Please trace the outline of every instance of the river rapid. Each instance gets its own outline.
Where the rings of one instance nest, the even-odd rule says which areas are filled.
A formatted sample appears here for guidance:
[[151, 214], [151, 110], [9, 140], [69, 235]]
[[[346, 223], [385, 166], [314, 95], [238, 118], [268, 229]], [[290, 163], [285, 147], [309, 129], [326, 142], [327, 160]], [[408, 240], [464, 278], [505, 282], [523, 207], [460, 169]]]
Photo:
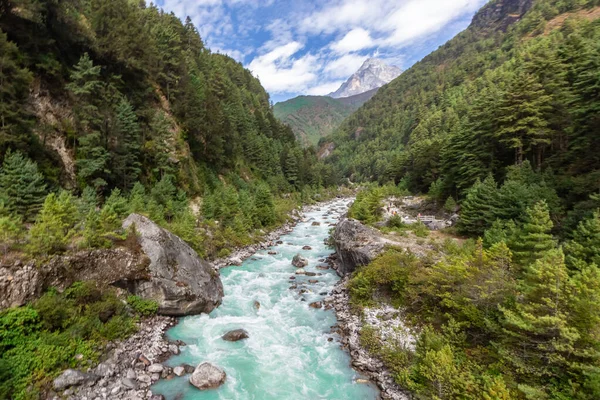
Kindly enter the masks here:
[[[282, 244], [257, 252], [239, 267], [233, 266], [220, 270], [225, 293], [222, 305], [209, 314], [184, 318], [166, 333], [169, 340], [183, 340], [186, 344], [180, 354], [169, 359], [166, 364], [173, 367], [186, 363], [195, 366], [206, 360], [222, 368], [228, 374], [225, 384], [214, 390], [200, 391], [188, 383], [189, 375], [160, 381], [152, 387], [154, 393], [163, 394], [167, 400], [210, 400], [214, 399], [233, 400], [334, 399], [347, 400], [378, 399], [378, 391], [373, 385], [356, 382], [361, 376], [350, 367], [350, 356], [340, 348], [339, 339], [330, 329], [336, 324], [335, 311], [308, 307], [310, 303], [323, 300], [331, 291], [339, 278], [333, 270], [316, 269], [333, 250], [324, 244], [332, 226], [347, 209], [347, 200], [336, 200], [308, 210], [304, 218], [291, 233], [281, 237]], [[298, 252], [310, 262], [304, 271], [322, 274], [315, 276], [295, 275], [296, 269], [290, 262]], [[249, 338], [238, 342], [228, 342], [221, 339], [224, 333], [240, 327], [249, 332]], [[312, 250], [302, 250], [303, 246], [310, 246]], [[320, 225], [312, 226], [316, 220]]]

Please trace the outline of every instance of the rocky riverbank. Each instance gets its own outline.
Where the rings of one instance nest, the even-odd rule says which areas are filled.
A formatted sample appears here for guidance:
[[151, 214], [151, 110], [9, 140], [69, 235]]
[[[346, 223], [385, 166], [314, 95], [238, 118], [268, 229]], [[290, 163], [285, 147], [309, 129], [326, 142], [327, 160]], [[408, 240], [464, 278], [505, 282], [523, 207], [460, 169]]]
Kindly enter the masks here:
[[179, 353], [179, 348], [182, 343], [169, 343], [164, 336], [164, 332], [177, 323], [177, 319], [172, 317], [157, 316], [142, 321], [136, 334], [121, 342], [111, 342], [106, 347], [100, 363], [96, 366], [85, 371], [77, 370], [66, 370], [53, 381], [53, 391], [46, 397], [53, 400], [65, 399], [72, 400], [98, 400], [102, 399], [121, 400], [159, 400], [164, 398], [160, 395], [153, 395], [150, 389], [150, 385], [161, 378], [169, 379], [175, 376], [174, 369], [160, 364], [172, 355]]
[[382, 361], [370, 354], [360, 343], [360, 332], [364, 325], [368, 324], [378, 331], [387, 333], [389, 339], [404, 343], [409, 349], [414, 347], [415, 339], [403, 323], [398, 311], [389, 306], [373, 309], [365, 309], [362, 317], [351, 310], [349, 303], [349, 298], [347, 286], [350, 277], [345, 277], [339, 281], [329, 297], [325, 299], [325, 307], [334, 309], [339, 324], [335, 329], [341, 337], [340, 342], [342, 347], [348, 351], [352, 360], [352, 366], [376, 384], [380, 390], [382, 399], [399, 400], [410, 400], [410, 394], [395, 383], [392, 372], [387, 369]]

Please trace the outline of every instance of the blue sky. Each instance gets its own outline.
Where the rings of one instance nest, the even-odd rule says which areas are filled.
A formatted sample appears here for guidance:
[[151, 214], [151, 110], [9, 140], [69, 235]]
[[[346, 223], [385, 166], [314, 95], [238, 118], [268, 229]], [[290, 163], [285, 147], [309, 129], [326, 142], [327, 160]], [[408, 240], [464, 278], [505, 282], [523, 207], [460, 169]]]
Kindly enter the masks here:
[[302, 94], [324, 95], [336, 90], [368, 57], [378, 57], [405, 70], [468, 26], [473, 15], [488, 0], [236, 0], [157, 0], [158, 5], [182, 18], [190, 16], [199, 30], [204, 41], [211, 50], [226, 53], [242, 63], [259, 78], [275, 103]]

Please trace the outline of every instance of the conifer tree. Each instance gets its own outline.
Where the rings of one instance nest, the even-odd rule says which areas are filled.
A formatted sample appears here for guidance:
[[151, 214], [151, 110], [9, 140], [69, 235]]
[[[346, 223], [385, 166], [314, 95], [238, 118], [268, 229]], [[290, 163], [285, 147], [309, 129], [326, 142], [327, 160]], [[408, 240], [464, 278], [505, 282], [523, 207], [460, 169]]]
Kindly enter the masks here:
[[527, 210], [524, 225], [516, 235], [514, 242], [510, 246], [515, 257], [515, 261], [521, 265], [525, 266], [534, 262], [541, 257], [547, 252], [556, 247], [556, 243], [550, 232], [553, 226], [549, 213], [548, 207], [546, 201], [540, 201]]
[[38, 170], [37, 164], [25, 157], [19, 152], [13, 152], [8, 151], [0, 170], [0, 200], [2, 200], [9, 211], [24, 218], [29, 221], [34, 220], [37, 213], [41, 207], [45, 197], [46, 187], [43, 176]]
[[566, 256], [567, 265], [571, 268], [580, 269], [587, 264], [594, 264], [600, 268], [600, 210], [597, 210], [591, 217], [580, 222], [577, 228], [573, 233], [573, 238], [565, 244], [564, 249]]
[[100, 78], [100, 67], [95, 65], [86, 52], [74, 67], [71, 77], [71, 81], [67, 87], [76, 100], [75, 112], [77, 117], [78, 126], [77, 171], [78, 178], [83, 187], [90, 185], [99, 190], [108, 184], [105, 179], [108, 172], [108, 162], [110, 158], [103, 136], [98, 127], [102, 124], [102, 117], [100, 113], [99, 104], [102, 98], [101, 91], [103, 84]]
[[502, 307], [504, 336], [500, 352], [506, 362], [514, 367], [517, 374], [529, 378], [550, 377], [561, 373], [561, 369], [567, 367], [570, 355], [578, 336], [577, 330], [569, 324], [569, 310], [568, 303], [571, 286], [562, 251], [554, 249], [545, 253], [542, 258], [527, 266], [520, 288], [521, 293], [514, 309]]
[[26, 107], [27, 102], [29, 85], [32, 79], [31, 73], [27, 69], [22, 67], [19, 62], [19, 50], [15, 44], [8, 41], [7, 36], [4, 32], [0, 31], [0, 157], [6, 151], [8, 147], [19, 148], [25, 150], [26, 144], [30, 141], [28, 136], [31, 125], [30, 116]]
[[42, 208], [30, 232], [29, 251], [34, 254], [48, 255], [63, 251], [72, 235], [72, 230], [77, 220], [77, 208], [73, 198], [69, 193], [63, 191], [58, 196], [54, 193], [49, 194], [46, 198]]
[[141, 163], [139, 159], [140, 143], [140, 129], [137, 118], [133, 108], [127, 99], [123, 98], [116, 108], [116, 131], [119, 143], [115, 151], [113, 169], [119, 178], [118, 186], [125, 190], [129, 190], [138, 178], [141, 172]]
[[525, 153], [535, 148], [536, 162], [536, 167], [541, 169], [543, 147], [551, 143], [551, 137], [552, 133], [548, 125], [548, 121], [546, 117], [552, 109], [551, 104], [552, 100], [551, 96], [547, 95], [535, 75], [518, 70], [511, 81], [509, 87], [501, 96], [496, 118], [498, 129], [495, 134], [499, 141], [515, 151], [515, 162], [518, 166], [523, 162]]
[[461, 233], [481, 236], [484, 232], [494, 222], [497, 206], [497, 186], [495, 181], [490, 174], [483, 182], [477, 180], [473, 187], [468, 190], [466, 197], [462, 204], [461, 216], [457, 227]]

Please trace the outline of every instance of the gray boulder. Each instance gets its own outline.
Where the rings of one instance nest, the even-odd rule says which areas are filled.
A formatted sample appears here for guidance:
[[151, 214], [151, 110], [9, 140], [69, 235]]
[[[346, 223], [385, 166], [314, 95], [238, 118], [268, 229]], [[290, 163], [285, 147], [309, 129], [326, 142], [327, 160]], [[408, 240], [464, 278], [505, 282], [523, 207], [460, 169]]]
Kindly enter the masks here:
[[211, 389], [218, 387], [224, 383], [226, 379], [226, 373], [221, 369], [207, 362], [203, 362], [197, 366], [189, 380], [192, 385], [201, 390]]
[[334, 244], [340, 261], [340, 265], [338, 269], [338, 273], [343, 276], [351, 273], [359, 266], [366, 265], [383, 252], [386, 242], [378, 231], [362, 224], [358, 221], [351, 219], [345, 218], [338, 223], [333, 236]]
[[307, 266], [308, 264], [308, 260], [300, 255], [301, 254], [297, 254], [293, 257], [292, 264], [292, 265], [296, 267], [297, 268], [303, 268]]
[[78, 386], [89, 382], [93, 382], [98, 381], [99, 377], [93, 374], [84, 373], [79, 370], [67, 369], [61, 375], [54, 379], [53, 386], [55, 390], [63, 390], [73, 386]]
[[248, 338], [249, 336], [248, 332], [246, 330], [242, 329], [237, 329], [228, 332], [224, 335], [222, 337], [223, 340], [228, 341], [237, 341]]
[[209, 263], [200, 258], [196, 252], [180, 238], [160, 227], [149, 219], [139, 214], [132, 214], [122, 223], [125, 230], [134, 224], [138, 237], [138, 242], [149, 261], [147, 278], [122, 282], [131, 292], [142, 297], [156, 300], [159, 304], [159, 314], [179, 316], [211, 312], [216, 307], [221, 304], [223, 293], [223, 286], [218, 273]]

